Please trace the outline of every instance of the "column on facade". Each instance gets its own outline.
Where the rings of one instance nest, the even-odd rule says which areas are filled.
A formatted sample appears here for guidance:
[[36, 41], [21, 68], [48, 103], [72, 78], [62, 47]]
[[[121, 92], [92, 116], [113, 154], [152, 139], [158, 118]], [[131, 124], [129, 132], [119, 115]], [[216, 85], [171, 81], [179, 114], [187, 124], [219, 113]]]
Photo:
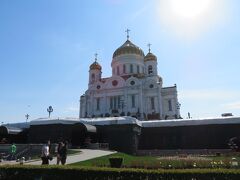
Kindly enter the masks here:
[[82, 108], [83, 110], [82, 103], [81, 99], [82, 99], [80, 96], [79, 105], [80, 105], [79, 110], [79, 118], [83, 117], [82, 116]]
[[162, 116], [162, 98], [161, 91], [161, 87], [162, 86], [158, 85], [158, 94], [157, 92], [158, 96], [158, 102], [159, 108], [158, 106], [159, 109], [159, 111], [160, 119], [164, 118]]
[[126, 89], [125, 87], [123, 96], [124, 98], [124, 110], [123, 110], [125, 114], [126, 115], [127, 115], [128, 103], [127, 91], [127, 87]]
[[91, 114], [90, 110], [91, 112], [90, 106], [91, 108], [90, 102], [90, 98], [88, 98], [87, 101], [87, 115], [89, 118]]
[[106, 96], [106, 113], [109, 113], [110, 105], [110, 96]]
[[177, 102], [177, 97], [174, 95], [172, 106], [173, 106], [174, 116], [175, 114], [178, 118], [179, 115], [177, 105], [178, 100]]
[[146, 103], [147, 105], [146, 100], [146, 93], [145, 95], [144, 90], [142, 86], [142, 106], [143, 104], [142, 108], [143, 114], [143, 118], [145, 121], [147, 119], [144, 119], [145, 118], [144, 115], [144, 114], [147, 115], [147, 110]]
[[104, 117], [107, 112], [108, 105], [107, 104], [107, 98], [106, 93], [104, 93], [103, 102], [104, 107], [102, 108], [104, 108], [102, 114], [103, 112]]
[[81, 105], [80, 112], [80, 117], [85, 117], [86, 107], [86, 95], [85, 97], [81, 97], [80, 102], [80, 107]]
[[139, 95], [140, 109], [140, 118], [143, 119], [143, 91], [142, 82], [139, 89]]
[[91, 98], [89, 99], [91, 99], [89, 104], [91, 104], [90, 107], [91, 107], [90, 116], [93, 116], [94, 114], [94, 94], [92, 91], [91, 96]]

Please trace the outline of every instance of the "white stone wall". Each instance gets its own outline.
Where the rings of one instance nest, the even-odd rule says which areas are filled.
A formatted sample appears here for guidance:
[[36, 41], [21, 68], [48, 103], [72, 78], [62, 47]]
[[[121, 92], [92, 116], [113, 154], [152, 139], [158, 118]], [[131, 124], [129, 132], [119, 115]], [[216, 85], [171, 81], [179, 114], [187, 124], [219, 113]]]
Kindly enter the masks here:
[[[174, 119], [176, 115], [179, 119], [180, 115], [180, 113], [178, 108], [178, 104], [177, 91], [176, 86], [172, 86], [174, 87], [164, 88], [162, 90], [163, 106], [163, 115], [165, 119], [166, 115], [168, 119]], [[171, 103], [172, 109], [169, 109], [169, 101], [171, 101]]]
[[[120, 106], [118, 106], [119, 103], [117, 102], [117, 108], [119, 113], [124, 112], [126, 116], [129, 111], [133, 115], [139, 112], [143, 119], [143, 113], [147, 114], [158, 113], [160, 114], [160, 118], [164, 119], [166, 115], [171, 119], [175, 118], [175, 115], [180, 116], [179, 111], [177, 108], [177, 96], [176, 87], [166, 88], [162, 89], [161, 85], [155, 82], [148, 79], [139, 80], [134, 77], [129, 78], [126, 82], [122, 79], [116, 87], [111, 86], [113, 81], [120, 78], [112, 77], [101, 87], [102, 89], [98, 90], [97, 87], [98, 82], [89, 89], [86, 94], [88, 98], [86, 101], [86, 97], [81, 97], [81, 110], [80, 117], [84, 117], [86, 111], [88, 116], [88, 117], [105, 115], [107, 113], [112, 114], [110, 106], [110, 97], [116, 97], [120, 96]], [[132, 107], [132, 95], [136, 96], [135, 97], [135, 107]], [[97, 98], [101, 99], [100, 100], [100, 108], [101, 109], [97, 110]], [[151, 104], [151, 98], [155, 99], [154, 100], [154, 109], [152, 109]], [[172, 109], [170, 112], [168, 101], [171, 101]], [[135, 85], [130, 84], [131, 81], [135, 81]], [[148, 87], [151, 86], [152, 88]]]

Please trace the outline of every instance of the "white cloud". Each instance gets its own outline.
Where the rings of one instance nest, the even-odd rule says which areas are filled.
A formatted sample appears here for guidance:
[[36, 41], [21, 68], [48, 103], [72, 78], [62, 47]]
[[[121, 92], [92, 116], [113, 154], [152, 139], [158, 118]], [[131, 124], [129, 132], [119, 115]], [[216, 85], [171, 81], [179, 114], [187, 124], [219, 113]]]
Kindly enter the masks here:
[[234, 102], [221, 105], [227, 109], [232, 110], [236, 109], [240, 110], [240, 101], [236, 102]]
[[239, 116], [240, 116], [239, 112], [240, 108], [240, 91], [236, 89], [232, 90], [233, 89], [192, 89], [190, 90], [179, 90], [178, 92], [179, 102], [182, 104], [181, 109], [181, 113], [184, 118], [185, 115], [186, 117], [188, 112], [191, 112], [193, 118], [194, 117], [218, 117], [223, 113], [230, 112], [234, 114], [232, 115]]
[[203, 89], [201, 90], [185, 90], [179, 91], [179, 97], [182, 99], [191, 99], [204, 100], [208, 99], [209, 100], [224, 100], [236, 98], [240, 98], [240, 93], [239, 91], [225, 90], [217, 90], [207, 89]]

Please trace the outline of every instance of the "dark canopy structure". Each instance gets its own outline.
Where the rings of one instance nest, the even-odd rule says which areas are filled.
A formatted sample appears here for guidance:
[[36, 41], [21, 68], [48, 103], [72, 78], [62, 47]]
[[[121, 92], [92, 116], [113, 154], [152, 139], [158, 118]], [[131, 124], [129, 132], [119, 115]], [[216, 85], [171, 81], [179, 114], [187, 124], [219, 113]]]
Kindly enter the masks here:
[[16, 135], [22, 132], [24, 131], [22, 130], [24, 129], [15, 127], [7, 126], [0, 126], [0, 134], [3, 135]]
[[20, 143], [25, 143], [27, 142], [28, 128], [24, 128], [16, 127], [7, 125], [3, 125], [1, 126], [0, 127], [0, 141], [4, 140], [5, 142], [3, 143], [13, 143], [11, 142]]
[[60, 141], [66, 141], [66, 140], [70, 143], [75, 146], [83, 146], [87, 138], [93, 139], [96, 134], [97, 130], [95, 126], [94, 125], [90, 125], [86, 123], [81, 122], [78, 120], [70, 119], [72, 120], [64, 119], [39, 119], [31, 122], [29, 133], [29, 142], [34, 143], [42, 143], [46, 141], [46, 140], [50, 140], [52, 143], [56, 143]]
[[49, 140], [53, 143], [57, 143], [61, 141], [67, 141], [76, 147], [95, 147], [103, 145], [109, 149], [134, 154], [140, 152], [146, 152], [154, 150], [193, 149], [226, 149], [230, 146], [236, 149], [240, 146], [235, 137], [240, 137], [240, 117], [227, 117], [203, 119], [186, 119], [164, 120], [140, 121], [132, 117], [124, 116], [126, 117], [83, 118], [41, 118], [31, 121], [29, 127], [27, 123], [17, 124], [7, 124], [0, 127], [0, 138], [6, 138], [15, 143], [22, 141], [25, 137], [27, 143], [43, 143]]

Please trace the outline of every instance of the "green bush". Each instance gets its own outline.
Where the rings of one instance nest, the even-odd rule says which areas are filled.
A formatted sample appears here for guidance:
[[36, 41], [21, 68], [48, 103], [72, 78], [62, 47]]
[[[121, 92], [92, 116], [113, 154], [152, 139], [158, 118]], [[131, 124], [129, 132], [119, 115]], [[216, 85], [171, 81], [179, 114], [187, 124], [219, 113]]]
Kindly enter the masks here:
[[122, 169], [110, 168], [89, 168], [83, 167], [61, 166], [27, 166], [23, 165], [21, 166], [0, 166], [0, 180], [18, 180], [22, 179], [27, 180], [39, 179], [46, 180], [51, 180], [58, 179], [60, 180], [65, 179], [69, 179], [73, 180], [77, 179], [86, 180], [116, 180], [114, 179], [123, 180], [127, 180], [131, 179], [136, 180], [161, 180], [165, 179], [178, 180], [190, 180], [194, 179], [201, 180], [238, 180], [240, 179], [240, 170], [234, 169], [201, 169], [169, 170], [154, 170], [134, 169], [120, 168]]

